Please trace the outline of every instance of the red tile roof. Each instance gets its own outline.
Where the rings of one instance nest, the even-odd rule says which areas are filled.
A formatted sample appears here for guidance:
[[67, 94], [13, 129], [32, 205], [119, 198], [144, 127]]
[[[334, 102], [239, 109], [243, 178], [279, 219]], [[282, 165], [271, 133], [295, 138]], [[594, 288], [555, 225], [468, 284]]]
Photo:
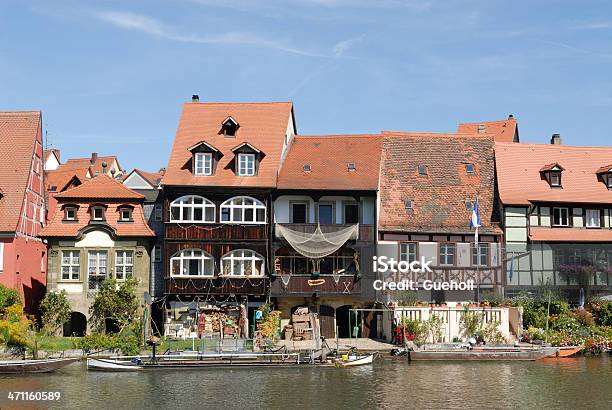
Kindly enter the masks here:
[[566, 228], [531, 228], [529, 232], [529, 239], [532, 241], [559, 242], [612, 242], [612, 230], [608, 229], [588, 229]]
[[[474, 233], [469, 228], [471, 213], [466, 207], [466, 201], [473, 201], [478, 198], [482, 224], [480, 234], [502, 234], [497, 222], [499, 218], [494, 210], [494, 174], [493, 137], [477, 136], [458, 138], [453, 135], [420, 136], [392, 135], [386, 134], [383, 147], [380, 182], [380, 206], [379, 227], [380, 231], [467, 234]], [[419, 165], [426, 165], [428, 174], [422, 177], [418, 171]], [[466, 164], [474, 164], [475, 174], [467, 174]], [[404, 199], [412, 200], [412, 210], [405, 209]]]
[[[162, 180], [163, 185], [235, 186], [262, 187], [275, 187], [283, 147], [288, 125], [293, 110], [291, 102], [280, 102], [276, 103], [188, 103], [184, 104], [167, 170]], [[264, 156], [258, 168], [257, 177], [236, 176], [229, 163], [235, 159], [231, 149], [244, 142], [248, 142], [263, 152]], [[196, 176], [192, 174], [191, 165], [192, 154], [188, 149], [201, 140], [221, 151], [223, 155], [213, 176]], [[230, 116], [240, 124], [235, 136], [229, 137], [220, 133], [223, 120]]]
[[138, 174], [148, 182], [154, 187], [158, 186], [164, 174], [164, 172], [148, 172], [138, 169], [134, 169], [134, 172], [138, 173]]
[[0, 232], [15, 231], [20, 218], [22, 207], [30, 173], [36, 140], [41, 126], [41, 111], [33, 112], [0, 112], [0, 163], [3, 167], [0, 171], [0, 190], [2, 194], [0, 201]]
[[118, 166], [120, 167], [118, 160], [116, 156], [98, 156], [92, 163], [91, 158], [87, 158], [69, 159], [66, 163], [61, 165], [57, 168], [64, 171], [73, 170], [81, 170], [91, 169], [91, 175], [94, 176], [102, 174], [104, 169], [102, 164], [106, 162], [107, 170], [110, 170], [110, 167], [113, 162], [117, 161]]
[[51, 187], [55, 187], [55, 192], [61, 192], [66, 189], [73, 178], [77, 178], [82, 184], [86, 179], [86, 170], [60, 170], [56, 170], [46, 171], [45, 176], [45, 185], [47, 192], [51, 191]]
[[[612, 148], [600, 147], [584, 147], [538, 144], [515, 144], [495, 143], [495, 152], [499, 193], [502, 203], [508, 205], [528, 205], [534, 202], [599, 203], [612, 204], [612, 191], [608, 190], [597, 174], [602, 165], [609, 164], [612, 157]], [[552, 188], [546, 180], [542, 178], [540, 171], [544, 165], [558, 163], [565, 169], [562, 173], [562, 188]]]
[[[336, 135], [332, 136], [296, 136], [283, 163], [278, 180], [278, 188], [296, 189], [341, 190], [377, 190], [380, 165], [380, 160], [383, 137], [379, 135]], [[355, 165], [355, 171], [349, 171], [348, 166], [349, 162]], [[305, 172], [303, 168], [306, 164], [310, 165], [310, 171]]]
[[461, 123], [458, 127], [458, 133], [477, 134], [481, 133], [493, 135], [496, 142], [506, 142], [510, 143], [514, 142], [515, 134], [518, 140], [518, 125], [515, 118], [510, 118], [505, 120], [475, 123]]
[[86, 180], [80, 185], [55, 195], [56, 199], [112, 199], [143, 200], [144, 196], [131, 190], [118, 181], [117, 181], [105, 174]]
[[43, 163], [46, 163], [47, 159], [53, 154], [54, 154], [59, 163], [60, 159], [60, 150], [56, 149], [48, 149], [43, 151]]
[[561, 171], [565, 170], [564, 169], [562, 166], [557, 163], [552, 163], [544, 166], [540, 169], [540, 172], [553, 171], [551, 170], [557, 169]]

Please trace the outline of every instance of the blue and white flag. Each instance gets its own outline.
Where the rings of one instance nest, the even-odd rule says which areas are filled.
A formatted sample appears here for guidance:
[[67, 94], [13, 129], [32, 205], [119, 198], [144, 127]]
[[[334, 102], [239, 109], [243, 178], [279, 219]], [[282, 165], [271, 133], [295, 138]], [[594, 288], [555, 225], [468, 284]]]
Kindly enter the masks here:
[[476, 200], [473, 206], [470, 224], [470, 229], [474, 229], [475, 231], [475, 245], [477, 248], [478, 244], [478, 229], [481, 225], [481, 220], [479, 212], [479, 205], [478, 198], [476, 198]]

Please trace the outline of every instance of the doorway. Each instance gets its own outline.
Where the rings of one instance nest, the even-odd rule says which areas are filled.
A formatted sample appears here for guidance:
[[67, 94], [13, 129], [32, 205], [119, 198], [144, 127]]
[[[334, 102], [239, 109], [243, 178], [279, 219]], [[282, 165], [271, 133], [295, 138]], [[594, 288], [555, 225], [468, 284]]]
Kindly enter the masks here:
[[85, 336], [87, 328], [87, 321], [86, 317], [83, 313], [79, 312], [71, 312], [69, 321], [63, 325], [63, 336], [68, 337], [72, 336], [81, 337]]

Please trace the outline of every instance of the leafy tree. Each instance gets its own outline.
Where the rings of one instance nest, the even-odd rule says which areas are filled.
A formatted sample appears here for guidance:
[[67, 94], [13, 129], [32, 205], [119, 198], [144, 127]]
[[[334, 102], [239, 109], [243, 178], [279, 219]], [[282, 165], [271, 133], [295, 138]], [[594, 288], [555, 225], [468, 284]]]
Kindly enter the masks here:
[[46, 294], [40, 305], [41, 315], [43, 326], [43, 331], [47, 334], [53, 334], [70, 319], [71, 310], [72, 310], [68, 301], [65, 290], [60, 291], [62, 292], [50, 292]]
[[21, 300], [20, 295], [18, 291], [14, 289], [8, 288], [0, 284], [0, 312], [2, 312], [8, 307], [14, 305], [21, 305]]
[[138, 320], [137, 313], [139, 305], [136, 294], [137, 280], [133, 278], [129, 278], [124, 282], [118, 285], [117, 281], [113, 278], [107, 278], [101, 285], [96, 295], [90, 310], [94, 324], [99, 331], [105, 331], [107, 319], [111, 321], [119, 326], [119, 333], [127, 326], [134, 321]]

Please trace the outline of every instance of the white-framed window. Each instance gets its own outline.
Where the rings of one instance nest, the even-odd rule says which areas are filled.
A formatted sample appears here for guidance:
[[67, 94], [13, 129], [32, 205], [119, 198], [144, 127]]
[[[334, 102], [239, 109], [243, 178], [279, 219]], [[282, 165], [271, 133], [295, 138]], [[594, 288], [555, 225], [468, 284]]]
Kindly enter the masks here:
[[260, 201], [251, 197], [242, 196], [232, 198], [222, 203], [220, 208], [221, 216], [221, 222], [232, 223], [259, 224], [266, 222], [266, 206]]
[[0, 242], [0, 272], [3, 272], [3, 267], [4, 249], [4, 242]]
[[194, 167], [195, 175], [203, 176], [207, 176], [212, 175], [212, 167], [213, 159], [211, 153], [194, 153], [194, 159], [195, 165]]
[[175, 222], [198, 222], [215, 223], [215, 207], [214, 203], [207, 199], [200, 196], [190, 195], [192, 196], [183, 196], [173, 201], [170, 206], [170, 221]]
[[70, 250], [68, 251], [62, 251], [61, 267], [62, 275], [61, 280], [80, 280], [80, 252], [77, 250]]
[[161, 246], [159, 245], [155, 245], [153, 249], [153, 262], [161, 262], [162, 260], [162, 253]]
[[133, 257], [133, 251], [123, 251], [116, 251], [115, 258], [115, 276], [118, 281], [123, 281], [128, 278], [132, 277], [133, 273], [134, 258]]
[[91, 219], [95, 221], [100, 221], [104, 220], [104, 207], [100, 206], [93, 206], [91, 209]]
[[455, 261], [456, 247], [454, 243], [440, 243], [439, 261], [439, 265], [444, 266], [451, 266], [455, 265]]
[[76, 221], [77, 219], [77, 208], [75, 207], [66, 207], [64, 210], [64, 219], [68, 221]]
[[210, 254], [198, 249], [188, 249], [179, 252], [173, 255], [170, 262], [171, 270], [171, 276], [187, 276], [191, 277], [195, 276], [208, 277], [214, 276], [214, 259]]
[[248, 154], [240, 153], [237, 157], [238, 161], [238, 165], [237, 170], [238, 176], [255, 176], [255, 154]]
[[400, 245], [400, 261], [405, 261], [409, 263], [417, 260], [417, 243], [413, 242], [401, 242]]
[[155, 221], [162, 221], [163, 218], [162, 207], [160, 204], [156, 204], [154, 207], [154, 217]]
[[599, 228], [601, 227], [601, 223], [600, 219], [601, 215], [600, 210], [596, 209], [587, 209], [586, 212], [586, 227], [591, 228]]
[[133, 209], [126, 207], [120, 209], [120, 221], [125, 222], [129, 222], [133, 221], [132, 216]]
[[559, 172], [551, 172], [550, 175], [550, 183], [552, 187], [560, 187], [561, 185], [561, 173]]
[[569, 226], [569, 209], [567, 208], [553, 208], [553, 218], [552, 225], [555, 226]]
[[229, 252], [221, 258], [221, 271], [224, 276], [264, 276], [264, 258], [259, 254], [251, 250], [245, 249], [240, 249]]
[[472, 247], [472, 266], [489, 266], [489, 250], [490, 248], [488, 243], [479, 243], [477, 247], [475, 244]]
[[107, 251], [102, 251], [97, 250], [93, 251], [88, 251], [88, 272], [89, 290], [98, 290], [102, 282], [106, 279], [107, 271]]

